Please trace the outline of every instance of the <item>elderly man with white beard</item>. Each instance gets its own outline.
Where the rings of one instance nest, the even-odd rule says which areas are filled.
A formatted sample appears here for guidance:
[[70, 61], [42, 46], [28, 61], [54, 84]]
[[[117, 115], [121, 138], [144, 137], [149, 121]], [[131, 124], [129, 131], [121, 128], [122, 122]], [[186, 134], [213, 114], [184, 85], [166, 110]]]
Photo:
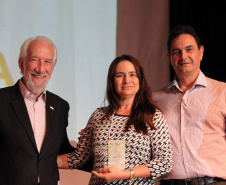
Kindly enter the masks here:
[[18, 64], [22, 74], [22, 78], [13, 86], [0, 89], [0, 144], [1, 148], [0, 153], [0, 184], [9, 185], [56, 185], [59, 180], [59, 174], [56, 160], [58, 155], [65, 153], [71, 152], [75, 149], [69, 143], [66, 131], [68, 123], [68, 119], [69, 103], [58, 96], [46, 90], [46, 86], [53, 72], [57, 59], [57, 53], [56, 48], [52, 41], [46, 37], [42, 36], [27, 39], [22, 45], [19, 56]]

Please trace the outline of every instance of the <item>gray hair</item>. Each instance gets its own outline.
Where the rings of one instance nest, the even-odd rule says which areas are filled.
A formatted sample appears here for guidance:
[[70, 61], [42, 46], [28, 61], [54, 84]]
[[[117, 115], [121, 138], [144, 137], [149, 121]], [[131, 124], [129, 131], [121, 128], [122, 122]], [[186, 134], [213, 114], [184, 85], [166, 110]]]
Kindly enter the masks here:
[[32, 42], [37, 40], [41, 40], [45, 41], [50, 44], [50, 45], [53, 49], [54, 53], [53, 61], [54, 65], [56, 64], [57, 60], [57, 51], [55, 46], [53, 42], [48, 38], [44, 36], [39, 36], [32, 38], [28, 38], [21, 46], [20, 50], [19, 57], [20, 58], [24, 61], [26, 59], [27, 55], [28, 49]]

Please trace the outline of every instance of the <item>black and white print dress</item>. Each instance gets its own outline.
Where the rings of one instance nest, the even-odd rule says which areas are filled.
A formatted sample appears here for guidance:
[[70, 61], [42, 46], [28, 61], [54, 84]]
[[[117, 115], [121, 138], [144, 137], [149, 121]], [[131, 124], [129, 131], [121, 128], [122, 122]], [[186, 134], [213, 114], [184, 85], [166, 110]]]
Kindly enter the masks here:
[[172, 150], [171, 141], [167, 125], [163, 115], [159, 110], [156, 110], [153, 122], [156, 129], [158, 130], [151, 130], [149, 127], [149, 135], [137, 134], [133, 126], [130, 127], [128, 132], [123, 132], [125, 124], [129, 117], [115, 114], [110, 117], [110, 119], [104, 118], [102, 121], [106, 108], [98, 108], [91, 116], [85, 129], [77, 145], [75, 152], [68, 154], [68, 161], [71, 169], [83, 167], [92, 154], [93, 158], [93, 170], [98, 171], [98, 169], [102, 168], [108, 165], [108, 140], [125, 140], [126, 144], [126, 160], [125, 169], [132, 168], [139, 165], [145, 164], [149, 169], [152, 175], [150, 178], [137, 178], [132, 182], [128, 182], [125, 180], [116, 181], [109, 183], [105, 182], [101, 179], [92, 174], [89, 185], [121, 184], [126, 185], [145, 185], [154, 184], [154, 179], [170, 171], [172, 167]]

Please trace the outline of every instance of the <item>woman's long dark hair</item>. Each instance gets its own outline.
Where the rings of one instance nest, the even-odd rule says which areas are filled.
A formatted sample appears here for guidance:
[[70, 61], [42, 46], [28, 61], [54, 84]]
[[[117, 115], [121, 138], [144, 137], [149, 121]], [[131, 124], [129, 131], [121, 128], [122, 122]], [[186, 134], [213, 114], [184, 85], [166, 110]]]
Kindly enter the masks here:
[[127, 61], [131, 62], [134, 66], [136, 71], [137, 76], [139, 80], [139, 89], [136, 95], [132, 106], [131, 115], [128, 120], [125, 127], [125, 131], [128, 131], [129, 127], [133, 124], [137, 133], [142, 133], [146, 135], [148, 134], [148, 125], [152, 128], [150, 129], [155, 129], [153, 122], [153, 117], [155, 113], [156, 109], [156, 107], [154, 104], [150, 93], [148, 84], [145, 76], [144, 71], [139, 61], [135, 58], [129, 55], [123, 55], [114, 59], [110, 66], [108, 71], [107, 84], [106, 95], [105, 100], [106, 98], [109, 104], [107, 108], [106, 115], [107, 119], [108, 118], [114, 113], [114, 111], [120, 108], [120, 97], [118, 93], [116, 92], [114, 83], [115, 71], [116, 65], [123, 61]]

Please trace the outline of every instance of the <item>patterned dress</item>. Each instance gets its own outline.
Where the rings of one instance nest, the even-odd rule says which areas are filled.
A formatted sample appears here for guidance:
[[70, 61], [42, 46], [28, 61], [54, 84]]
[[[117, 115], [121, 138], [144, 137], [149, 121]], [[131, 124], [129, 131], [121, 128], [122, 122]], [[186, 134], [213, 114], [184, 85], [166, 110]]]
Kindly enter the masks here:
[[106, 108], [98, 108], [91, 116], [85, 129], [77, 145], [75, 152], [68, 154], [68, 161], [71, 169], [83, 167], [92, 154], [93, 158], [93, 168], [95, 171], [108, 165], [108, 140], [125, 140], [126, 144], [126, 158], [125, 169], [132, 168], [139, 165], [145, 164], [149, 169], [152, 175], [150, 178], [137, 178], [132, 182], [128, 182], [125, 180], [116, 181], [109, 183], [105, 182], [101, 179], [92, 174], [89, 185], [121, 184], [126, 185], [145, 185], [154, 184], [154, 179], [171, 171], [172, 165], [172, 150], [171, 141], [167, 125], [162, 113], [158, 109], [156, 112], [153, 121], [154, 125], [157, 130], [152, 130], [148, 127], [149, 135], [144, 135], [136, 132], [133, 125], [130, 127], [128, 132], [123, 132], [125, 124], [129, 117], [115, 114], [108, 119], [106, 118], [102, 119], [105, 114]]

